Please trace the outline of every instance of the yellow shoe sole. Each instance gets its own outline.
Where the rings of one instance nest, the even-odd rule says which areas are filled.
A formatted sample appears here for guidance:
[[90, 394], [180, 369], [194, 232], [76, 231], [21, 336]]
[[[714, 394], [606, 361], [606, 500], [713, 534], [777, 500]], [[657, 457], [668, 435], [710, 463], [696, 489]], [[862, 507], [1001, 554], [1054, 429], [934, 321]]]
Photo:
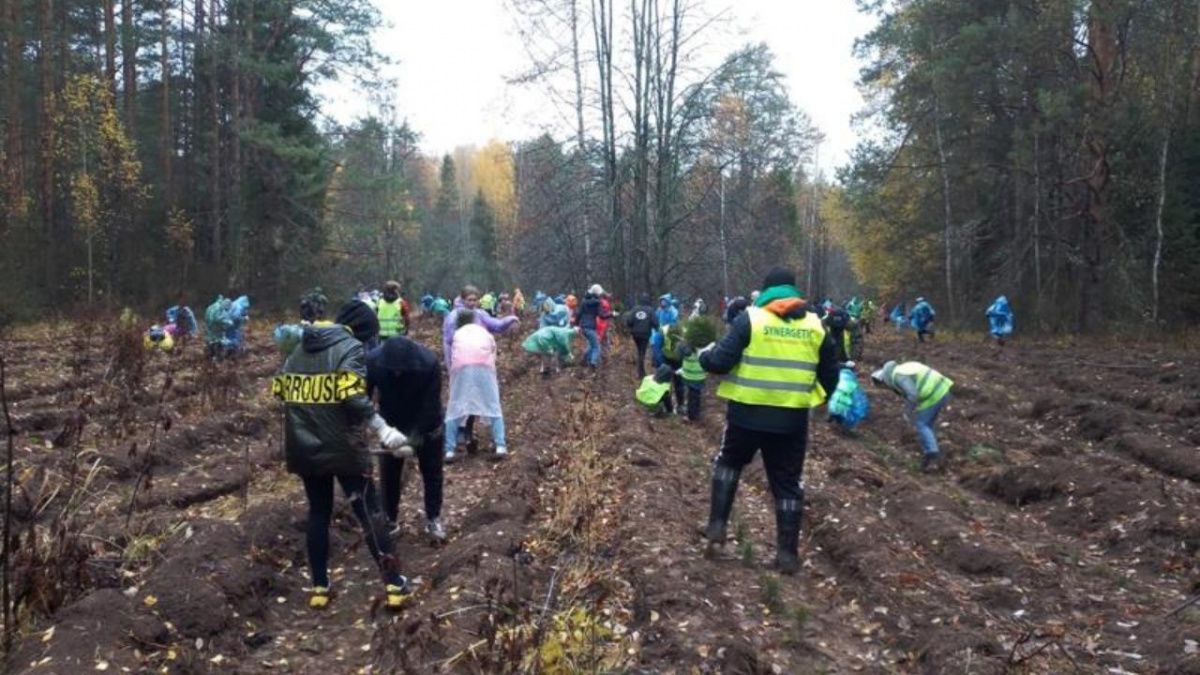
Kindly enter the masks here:
[[324, 588], [318, 588], [313, 590], [309, 600], [309, 607], [312, 609], [323, 609], [327, 607], [330, 601], [330, 597], [328, 589]]
[[390, 610], [398, 610], [407, 605], [413, 594], [400, 586], [388, 585], [386, 591], [385, 606]]

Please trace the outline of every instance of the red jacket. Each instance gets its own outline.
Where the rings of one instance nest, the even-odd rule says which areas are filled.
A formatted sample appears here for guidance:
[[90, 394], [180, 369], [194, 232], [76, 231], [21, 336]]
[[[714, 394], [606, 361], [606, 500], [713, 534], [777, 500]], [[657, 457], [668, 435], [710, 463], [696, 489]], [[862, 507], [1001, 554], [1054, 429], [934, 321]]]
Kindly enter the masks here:
[[601, 312], [597, 320], [597, 333], [599, 338], [603, 340], [610, 324], [611, 310], [611, 301], [606, 297], [602, 297], [600, 301], [601, 303]]

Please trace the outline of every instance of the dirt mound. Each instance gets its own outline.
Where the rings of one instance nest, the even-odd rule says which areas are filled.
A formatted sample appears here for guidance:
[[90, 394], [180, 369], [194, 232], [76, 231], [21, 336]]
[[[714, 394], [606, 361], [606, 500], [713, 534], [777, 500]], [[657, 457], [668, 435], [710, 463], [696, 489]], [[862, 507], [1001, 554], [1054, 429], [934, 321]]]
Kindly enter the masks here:
[[1194, 447], [1175, 447], [1167, 440], [1143, 433], [1128, 433], [1119, 437], [1116, 442], [1116, 448], [1147, 465], [1169, 475], [1194, 481], [1200, 481], [1200, 452]]

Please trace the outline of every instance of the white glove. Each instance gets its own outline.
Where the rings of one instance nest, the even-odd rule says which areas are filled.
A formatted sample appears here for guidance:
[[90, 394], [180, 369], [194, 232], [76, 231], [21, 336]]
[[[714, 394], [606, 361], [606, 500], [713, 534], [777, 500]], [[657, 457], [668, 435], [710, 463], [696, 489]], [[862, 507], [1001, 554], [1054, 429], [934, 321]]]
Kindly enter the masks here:
[[[386, 425], [383, 429], [378, 431], [378, 434], [381, 445], [386, 449], [395, 451], [406, 445], [408, 440], [404, 434], [394, 428]], [[410, 455], [413, 450], [409, 448]]]

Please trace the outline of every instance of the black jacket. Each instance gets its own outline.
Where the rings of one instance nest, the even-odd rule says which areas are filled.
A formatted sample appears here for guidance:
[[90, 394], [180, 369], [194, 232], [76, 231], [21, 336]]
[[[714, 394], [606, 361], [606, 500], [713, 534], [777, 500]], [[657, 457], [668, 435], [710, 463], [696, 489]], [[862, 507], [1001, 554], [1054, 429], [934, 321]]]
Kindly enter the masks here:
[[405, 337], [392, 337], [366, 355], [368, 388], [371, 394], [378, 393], [379, 413], [387, 423], [411, 438], [424, 440], [434, 438], [442, 428], [444, 416], [441, 400], [442, 378], [439, 360], [431, 350]]
[[658, 321], [654, 308], [643, 304], [639, 304], [630, 311], [626, 316], [626, 324], [629, 329], [631, 335], [636, 338], [649, 338], [653, 330], [658, 327]]
[[601, 302], [598, 297], [588, 294], [584, 298], [580, 303], [576, 315], [575, 323], [581, 328], [594, 330], [597, 329], [597, 319], [602, 318], [606, 319], [611, 318], [611, 314], [604, 314]]
[[[807, 427], [808, 410], [744, 404], [728, 400], [727, 422], [732, 425], [752, 430], [773, 433], [794, 433]], [[750, 312], [744, 312], [735, 318], [730, 330], [712, 349], [700, 356], [700, 362], [705, 371], [717, 374], [727, 374], [741, 361], [743, 351], [749, 344], [751, 337]], [[836, 347], [827, 333], [819, 351], [819, 361], [817, 369], [817, 380], [829, 396], [837, 386], [839, 377]], [[799, 319], [804, 317], [808, 310], [801, 309], [784, 319]]]
[[365, 423], [374, 416], [374, 408], [367, 394], [363, 347], [343, 325], [322, 326], [305, 326], [300, 344], [285, 361], [281, 373], [273, 379], [272, 394], [285, 402], [285, 448], [288, 471], [304, 476], [337, 475], [363, 475], [370, 472], [371, 464], [366, 444]]

